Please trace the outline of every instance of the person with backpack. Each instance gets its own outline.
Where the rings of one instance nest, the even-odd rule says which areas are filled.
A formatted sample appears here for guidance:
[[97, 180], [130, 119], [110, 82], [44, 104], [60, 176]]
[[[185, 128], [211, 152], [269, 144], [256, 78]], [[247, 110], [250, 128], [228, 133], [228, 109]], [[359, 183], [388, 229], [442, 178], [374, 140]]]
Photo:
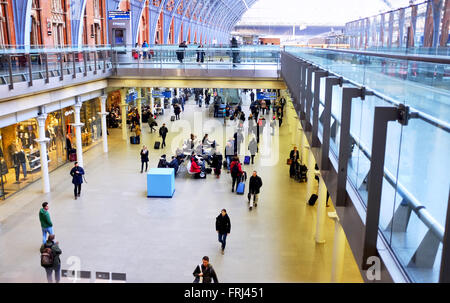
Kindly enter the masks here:
[[58, 283], [60, 282], [61, 270], [61, 266], [60, 255], [62, 254], [62, 250], [59, 247], [59, 242], [54, 242], [55, 237], [54, 233], [48, 236], [47, 241], [42, 245], [40, 249], [41, 255], [41, 266], [44, 267], [46, 272], [48, 283], [53, 283], [52, 275], [55, 270], [55, 282]]
[[260, 190], [261, 186], [262, 188], [263, 182], [262, 184], [262, 179], [258, 176], [256, 171], [254, 171], [249, 181], [249, 191], [248, 196], [249, 210], [252, 210], [252, 204], [250, 204], [252, 196], [253, 196], [253, 203], [256, 208], [257, 206]]
[[53, 230], [53, 226], [48, 210], [49, 209], [48, 202], [42, 202], [42, 207], [39, 212], [39, 218], [42, 230], [43, 236], [43, 242], [45, 245], [47, 237], [47, 234], [52, 235], [54, 234]]
[[236, 191], [238, 186], [240, 178], [243, 173], [242, 169], [241, 164], [238, 157], [236, 155], [233, 159], [233, 160], [230, 165], [230, 168], [232, 180], [232, 192], [234, 192], [234, 188], [236, 187]]
[[220, 214], [216, 217], [216, 230], [218, 234], [218, 240], [221, 244], [221, 251], [222, 255], [224, 254], [224, 250], [226, 246], [226, 239], [228, 234], [229, 236], [231, 229], [231, 222], [229, 217], [226, 211], [226, 209], [222, 209]]
[[205, 255], [202, 259], [202, 264], [197, 265], [197, 266], [194, 271], [193, 274], [195, 278], [194, 283], [210, 283], [214, 280], [214, 283], [219, 283], [217, 276], [212, 266], [209, 262], [209, 257]]
[[168, 130], [164, 123], [159, 130], [159, 134], [162, 138], [162, 141], [161, 148], [164, 148], [166, 145], [165, 141], [167, 133], [168, 133]]
[[74, 165], [75, 166], [71, 169], [70, 174], [72, 177], [72, 182], [74, 185], [74, 193], [75, 199], [76, 201], [77, 197], [80, 197], [81, 191], [81, 185], [83, 182], [83, 176], [85, 173], [83, 168], [79, 166], [78, 167], [78, 162], [75, 162]]

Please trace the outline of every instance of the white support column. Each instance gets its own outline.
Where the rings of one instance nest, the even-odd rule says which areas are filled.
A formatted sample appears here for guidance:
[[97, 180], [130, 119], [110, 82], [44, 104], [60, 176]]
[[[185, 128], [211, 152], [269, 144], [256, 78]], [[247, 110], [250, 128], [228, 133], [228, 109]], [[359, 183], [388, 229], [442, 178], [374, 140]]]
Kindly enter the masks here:
[[77, 97], [77, 100], [74, 106], [74, 113], [75, 123], [71, 124], [71, 125], [75, 127], [76, 142], [77, 160], [79, 166], [84, 167], [83, 164], [82, 142], [82, 132], [81, 128], [84, 124], [85, 123], [81, 123], [80, 114], [81, 109], [82, 105], [82, 103]]
[[127, 118], [127, 109], [128, 105], [126, 103], [126, 95], [127, 89], [122, 89], [121, 92], [121, 110], [122, 130], [122, 136], [123, 140], [127, 140], [128, 136], [127, 131], [127, 122], [126, 124]]
[[142, 89], [140, 88], [136, 88], [138, 94], [137, 95], [137, 105], [139, 117], [139, 121], [141, 128], [142, 126]]
[[336, 212], [329, 212], [328, 215], [330, 218], [334, 219], [335, 223], [335, 229], [333, 249], [332, 260], [331, 283], [337, 283], [341, 281], [342, 274], [343, 270], [344, 261], [345, 245], [345, 234], [337, 216]]
[[101, 112], [99, 113], [101, 116], [102, 133], [103, 145], [103, 149], [104, 153], [107, 153], [108, 151], [107, 130], [106, 116], [110, 113], [106, 112], [106, 104], [107, 96], [102, 96], [100, 97], [101, 105]]
[[315, 193], [313, 189], [316, 181], [314, 177], [315, 177], [315, 160], [310, 146], [306, 146], [305, 149], [305, 156], [306, 154], [305, 165], [306, 165], [308, 169], [307, 176], [308, 181], [307, 182], [307, 199], [309, 199], [312, 194]]
[[154, 112], [154, 103], [153, 92], [153, 88], [150, 88], [150, 109], [152, 116]]
[[47, 152], [47, 143], [51, 140], [45, 137], [45, 123], [47, 118], [47, 114], [43, 113], [37, 117], [38, 127], [38, 132], [39, 138], [34, 140], [40, 144], [40, 159], [41, 165], [42, 181], [42, 185], [43, 193], [49, 193], [50, 191], [49, 171], [48, 167]]
[[[317, 202], [317, 214], [316, 231], [316, 235], [315, 237], [316, 243], [322, 244], [325, 243], [324, 225], [326, 216], [326, 202], [327, 190], [324, 181], [319, 172], [316, 172], [315, 175], [319, 177], [318, 199]], [[310, 182], [316, 181], [315, 179]]]

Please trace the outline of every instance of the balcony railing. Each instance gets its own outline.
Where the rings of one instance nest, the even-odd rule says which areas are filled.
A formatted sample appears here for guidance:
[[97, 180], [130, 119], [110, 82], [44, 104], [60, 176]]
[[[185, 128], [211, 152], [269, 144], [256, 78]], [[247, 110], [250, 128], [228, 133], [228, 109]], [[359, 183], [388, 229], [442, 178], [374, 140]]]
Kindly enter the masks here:
[[[337, 176], [336, 203], [340, 206], [345, 206], [345, 192], [348, 185], [355, 190], [367, 211], [364, 256], [375, 255], [376, 235], [380, 232], [411, 281], [420, 282], [435, 282], [446, 279], [440, 275], [443, 253], [448, 244], [445, 235], [449, 196], [450, 174], [450, 123], [450, 79], [448, 58], [443, 58], [430, 62], [429, 57], [417, 57], [414, 61], [395, 56], [332, 50], [292, 48], [287, 48], [282, 57], [282, 74], [295, 100], [295, 105], [306, 130], [312, 131], [312, 141], [322, 148], [321, 170], [327, 170], [328, 159], [335, 159]], [[387, 124], [387, 132], [383, 133], [383, 126]], [[389, 117], [386, 111], [394, 114]]]
[[244, 46], [237, 48], [210, 46], [199, 48], [195, 45], [190, 45], [186, 48], [180, 48], [175, 45], [153, 45], [148, 47], [114, 46], [106, 45], [93, 47], [76, 47], [54, 48], [8, 46], [0, 49], [0, 84], [9, 85], [10, 89], [14, 89], [14, 83], [27, 81], [31, 87], [35, 79], [45, 79], [47, 83], [51, 77], [58, 77], [62, 79], [66, 77], [77, 77], [77, 74], [85, 75], [89, 71], [97, 72], [109, 70], [116, 70], [122, 68], [131, 68], [136, 69], [137, 73], [142, 69], [172, 69], [233, 70], [254, 71], [259, 70], [276, 71], [280, 70], [280, 48], [276, 46]]

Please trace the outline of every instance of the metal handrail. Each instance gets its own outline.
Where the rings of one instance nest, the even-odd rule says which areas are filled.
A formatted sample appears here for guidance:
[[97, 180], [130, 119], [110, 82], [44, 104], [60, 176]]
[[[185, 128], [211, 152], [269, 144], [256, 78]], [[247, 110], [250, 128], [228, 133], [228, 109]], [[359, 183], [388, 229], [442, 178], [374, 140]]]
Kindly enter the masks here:
[[[403, 199], [406, 200], [409, 205], [417, 215], [420, 220], [426, 225], [441, 242], [443, 241], [445, 229], [440, 223], [436, 221], [420, 202], [400, 183], [397, 180], [391, 172], [385, 167], [383, 170], [384, 177], [394, 188], [396, 187], [398, 192]], [[423, 113], [413, 112], [412, 111], [411, 116], [424, 119], [424, 121], [428, 122], [447, 131], [449, 130], [447, 124], [447, 129], [442, 125], [435, 125], [436, 121], [433, 117], [425, 117], [429, 116]], [[350, 133], [357, 146], [367, 158], [371, 162], [371, 155], [368, 148], [358, 141], [357, 138]], [[349, 83], [357, 87], [365, 87], [357, 83], [346, 78], [329, 71], [330, 76], [336, 76], [344, 79], [346, 83]], [[320, 69], [327, 70], [319, 65], [297, 57], [291, 54], [284, 52], [285, 54], [290, 56], [294, 59], [300, 59]], [[393, 105], [397, 106], [401, 103], [391, 98], [386, 98], [385, 101]], [[382, 96], [381, 98], [375, 90], [373, 94], [379, 98], [384, 99]], [[340, 121], [332, 112], [331, 115], [336, 121]], [[325, 106], [324, 102], [319, 99], [319, 103]], [[431, 122], [425, 119], [431, 119]]]
[[[414, 61], [431, 63], [444, 64], [450, 64], [450, 56], [442, 56], [410, 54], [404, 54], [390, 53], [386, 52], [386, 53], [370, 51], [349, 50], [345, 49], [336, 49], [324, 48], [322, 49], [313, 49], [316, 51], [329, 51], [333, 52], [350, 54], [366, 56], [375, 57], [380, 57], [408, 61]], [[312, 50], [311, 48], [307, 48], [305, 49]]]
[[[447, 132], [450, 132], [450, 124], [446, 122], [431, 116], [411, 106], [409, 106], [411, 112], [416, 113], [418, 118], [439, 128]], [[300, 59], [308, 63], [317, 67], [322, 70], [327, 70], [331, 76], [335, 76], [343, 79], [345, 83], [349, 83], [355, 86], [360, 88], [364, 87], [366, 88], [368, 87], [348, 78], [337, 73], [329, 70], [325, 67], [312, 61], [300, 58], [292, 54], [286, 52], [284, 53], [296, 59]], [[398, 101], [393, 98], [389, 97], [378, 91], [371, 88], [370, 87], [367, 91], [383, 100], [392, 105], [397, 106], [404, 103]]]

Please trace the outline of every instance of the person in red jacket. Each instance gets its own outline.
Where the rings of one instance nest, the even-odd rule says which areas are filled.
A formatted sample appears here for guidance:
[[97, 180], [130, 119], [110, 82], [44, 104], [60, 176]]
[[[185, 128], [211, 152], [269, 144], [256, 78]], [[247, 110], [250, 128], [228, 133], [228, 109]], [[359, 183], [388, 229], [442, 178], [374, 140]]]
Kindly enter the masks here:
[[234, 188], [236, 187], [236, 191], [238, 186], [240, 178], [243, 173], [242, 169], [241, 164], [238, 157], [236, 155], [233, 159], [233, 160], [230, 165], [230, 170], [232, 178], [232, 192], [234, 192]]
[[195, 159], [193, 156], [191, 159], [191, 172], [194, 173], [199, 173], [201, 172], [201, 168], [200, 167], [195, 160]]

